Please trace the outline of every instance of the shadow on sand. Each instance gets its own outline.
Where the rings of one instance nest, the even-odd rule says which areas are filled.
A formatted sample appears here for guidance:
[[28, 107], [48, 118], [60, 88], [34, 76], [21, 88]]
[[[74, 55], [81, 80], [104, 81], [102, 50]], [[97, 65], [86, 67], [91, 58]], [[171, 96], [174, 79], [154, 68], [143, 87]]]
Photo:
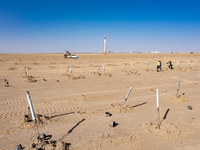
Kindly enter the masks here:
[[83, 119], [77, 123], [73, 128], [69, 130], [67, 134], [66, 134], [60, 139], [58, 140], [61, 141], [62, 140], [75, 129], [78, 125], [84, 121], [86, 120], [84, 119]]

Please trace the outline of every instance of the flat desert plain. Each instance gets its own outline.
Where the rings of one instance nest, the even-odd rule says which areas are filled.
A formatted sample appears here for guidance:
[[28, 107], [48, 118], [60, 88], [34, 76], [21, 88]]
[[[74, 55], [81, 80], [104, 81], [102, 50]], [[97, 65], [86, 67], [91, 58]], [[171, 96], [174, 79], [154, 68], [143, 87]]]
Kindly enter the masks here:
[[[39, 149], [52, 150], [64, 149], [81, 150], [95, 150], [99, 149], [110, 150], [200, 150], [200, 62], [198, 65], [198, 59], [200, 59], [200, 53], [188, 54], [190, 53], [169, 53], [153, 54], [143, 53], [131, 54], [127, 53], [119, 54], [77, 54], [79, 59], [64, 59], [63, 54], [0, 54], [0, 150], [11, 150], [20, 143], [25, 150]], [[36, 131], [35, 124], [31, 120], [27, 105], [27, 98], [26, 91], [29, 91], [36, 117], [39, 133], [45, 133], [46, 136], [45, 141], [37, 143]], [[156, 72], [157, 60], [162, 60], [162, 72]], [[156, 90], [159, 89], [159, 114], [157, 113]], [[167, 65], [167, 59], [173, 62], [174, 69], [170, 70]], [[181, 78], [179, 92], [177, 93], [178, 79]], [[125, 98], [132, 85], [132, 89], [127, 100]], [[28, 77], [27, 75], [24, 67], [28, 68]], [[9, 86], [4, 86], [7, 81]]]

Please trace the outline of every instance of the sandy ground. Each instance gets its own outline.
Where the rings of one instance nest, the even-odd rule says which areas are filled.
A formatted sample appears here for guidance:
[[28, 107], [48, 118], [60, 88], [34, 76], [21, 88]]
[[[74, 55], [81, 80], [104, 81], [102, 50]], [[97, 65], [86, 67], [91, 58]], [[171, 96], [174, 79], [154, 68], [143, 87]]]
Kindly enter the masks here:
[[[87, 150], [105, 149], [106, 150], [128, 150], [132, 149], [143, 150], [153, 150], [157, 149], [167, 150], [171, 149], [184, 150], [196, 150], [200, 148], [200, 62], [197, 67], [196, 65], [200, 57], [200, 53], [190, 54], [165, 54], [78, 54], [80, 58], [72, 60], [63, 58], [63, 54], [0, 54], [0, 150], [10, 150], [19, 144], [25, 149], [33, 143], [37, 141], [33, 122], [28, 122], [24, 121], [24, 116], [28, 114], [26, 92], [29, 91], [33, 105], [35, 113], [40, 115], [38, 122], [39, 133], [44, 133], [48, 136], [50, 140], [62, 141], [66, 143], [68, 149], [78, 150], [82, 149]], [[160, 107], [160, 129], [157, 128], [158, 116], [156, 109], [156, 89], [159, 89]], [[156, 64], [159, 59], [161, 59], [163, 72], [156, 72]], [[169, 70], [166, 63], [169, 58], [174, 63], [174, 70]], [[125, 104], [121, 106], [131, 85], [133, 88]], [[176, 97], [177, 86], [179, 77], [181, 77], [179, 94], [179, 98]], [[24, 67], [28, 67], [29, 78], [26, 77]], [[111, 121], [115, 121], [115, 126], [110, 128], [109, 124]], [[70, 64], [72, 65], [72, 73], [67, 69]], [[5, 87], [5, 78], [9, 83], [9, 87]], [[106, 117], [104, 112], [109, 112], [112, 116]], [[100, 64], [103, 63], [105, 70], [101, 67], [99, 71]], [[178, 68], [177, 62], [182, 61]], [[188, 109], [187, 106], [191, 106], [192, 110]], [[187, 63], [190, 59], [190, 65]], [[148, 61], [149, 66], [147, 71]]]

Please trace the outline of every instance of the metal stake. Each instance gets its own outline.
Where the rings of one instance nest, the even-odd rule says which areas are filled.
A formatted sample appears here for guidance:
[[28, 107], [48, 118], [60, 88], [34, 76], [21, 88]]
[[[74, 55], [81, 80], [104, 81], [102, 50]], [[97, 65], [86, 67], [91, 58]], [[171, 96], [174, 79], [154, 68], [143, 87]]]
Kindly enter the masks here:
[[177, 89], [177, 95], [176, 93], [177, 99], [179, 97], [178, 93], [179, 93], [180, 82], [181, 78], [179, 77]]

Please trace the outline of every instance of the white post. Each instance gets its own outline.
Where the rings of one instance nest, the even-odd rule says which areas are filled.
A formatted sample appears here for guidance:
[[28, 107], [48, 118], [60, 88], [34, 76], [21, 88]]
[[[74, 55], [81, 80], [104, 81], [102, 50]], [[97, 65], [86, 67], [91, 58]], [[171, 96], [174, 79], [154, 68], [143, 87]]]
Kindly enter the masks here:
[[27, 76], [29, 76], [28, 69], [26, 66], [26, 70]]
[[181, 78], [179, 77], [177, 89], [177, 99], [179, 97], [178, 93], [179, 93], [180, 82]]
[[102, 65], [103, 64], [101, 64], [98, 70], [100, 70], [100, 69]]
[[182, 61], [180, 61], [179, 63], [179, 67], [180, 65]]
[[105, 72], [105, 69], [103, 64], [102, 62], [102, 66]]
[[133, 70], [133, 66], [131, 62], [131, 66]]
[[35, 119], [35, 115], [34, 111], [31, 100], [30, 96], [28, 91], [26, 92], [27, 96], [28, 106], [30, 109], [33, 122]]
[[122, 107], [125, 103], [126, 102], [131, 91], [133, 87], [134, 86], [131, 86], [125, 98], [125, 99], [121, 105], [121, 109]]
[[[27, 94], [28, 108], [30, 108], [30, 110], [33, 122], [34, 123], [36, 128], [35, 127], [35, 131], [37, 138], [39, 136], [39, 132], [36, 119], [35, 116], [34, 109], [33, 108], [31, 99], [28, 91], [25, 93]], [[37, 131], [36, 132], [36, 130], [37, 130]]]
[[160, 129], [160, 123], [159, 110], [159, 90], [157, 88], [156, 92], [157, 98], [157, 107], [158, 121], [157, 128]]
[[179, 62], [177, 61], [178, 66], [179, 66]]
[[188, 59], [188, 63], [190, 66], [190, 61]]
[[156, 90], [157, 94], [157, 108], [159, 108], [159, 90], [158, 89]]
[[68, 71], [70, 65], [68, 65], [67, 69], [67, 73]]
[[124, 71], [126, 67], [126, 63], [123, 70]]
[[199, 62], [199, 59], [196, 65], [197, 66]]
[[127, 100], [130, 93], [133, 87], [134, 86], [131, 86], [125, 98], [125, 100]]
[[72, 74], [72, 65], [70, 65], [70, 68]]
[[148, 72], [149, 63], [151, 62], [148, 62], [147, 69]]
[[107, 53], [107, 36], [104, 36], [104, 53]]

